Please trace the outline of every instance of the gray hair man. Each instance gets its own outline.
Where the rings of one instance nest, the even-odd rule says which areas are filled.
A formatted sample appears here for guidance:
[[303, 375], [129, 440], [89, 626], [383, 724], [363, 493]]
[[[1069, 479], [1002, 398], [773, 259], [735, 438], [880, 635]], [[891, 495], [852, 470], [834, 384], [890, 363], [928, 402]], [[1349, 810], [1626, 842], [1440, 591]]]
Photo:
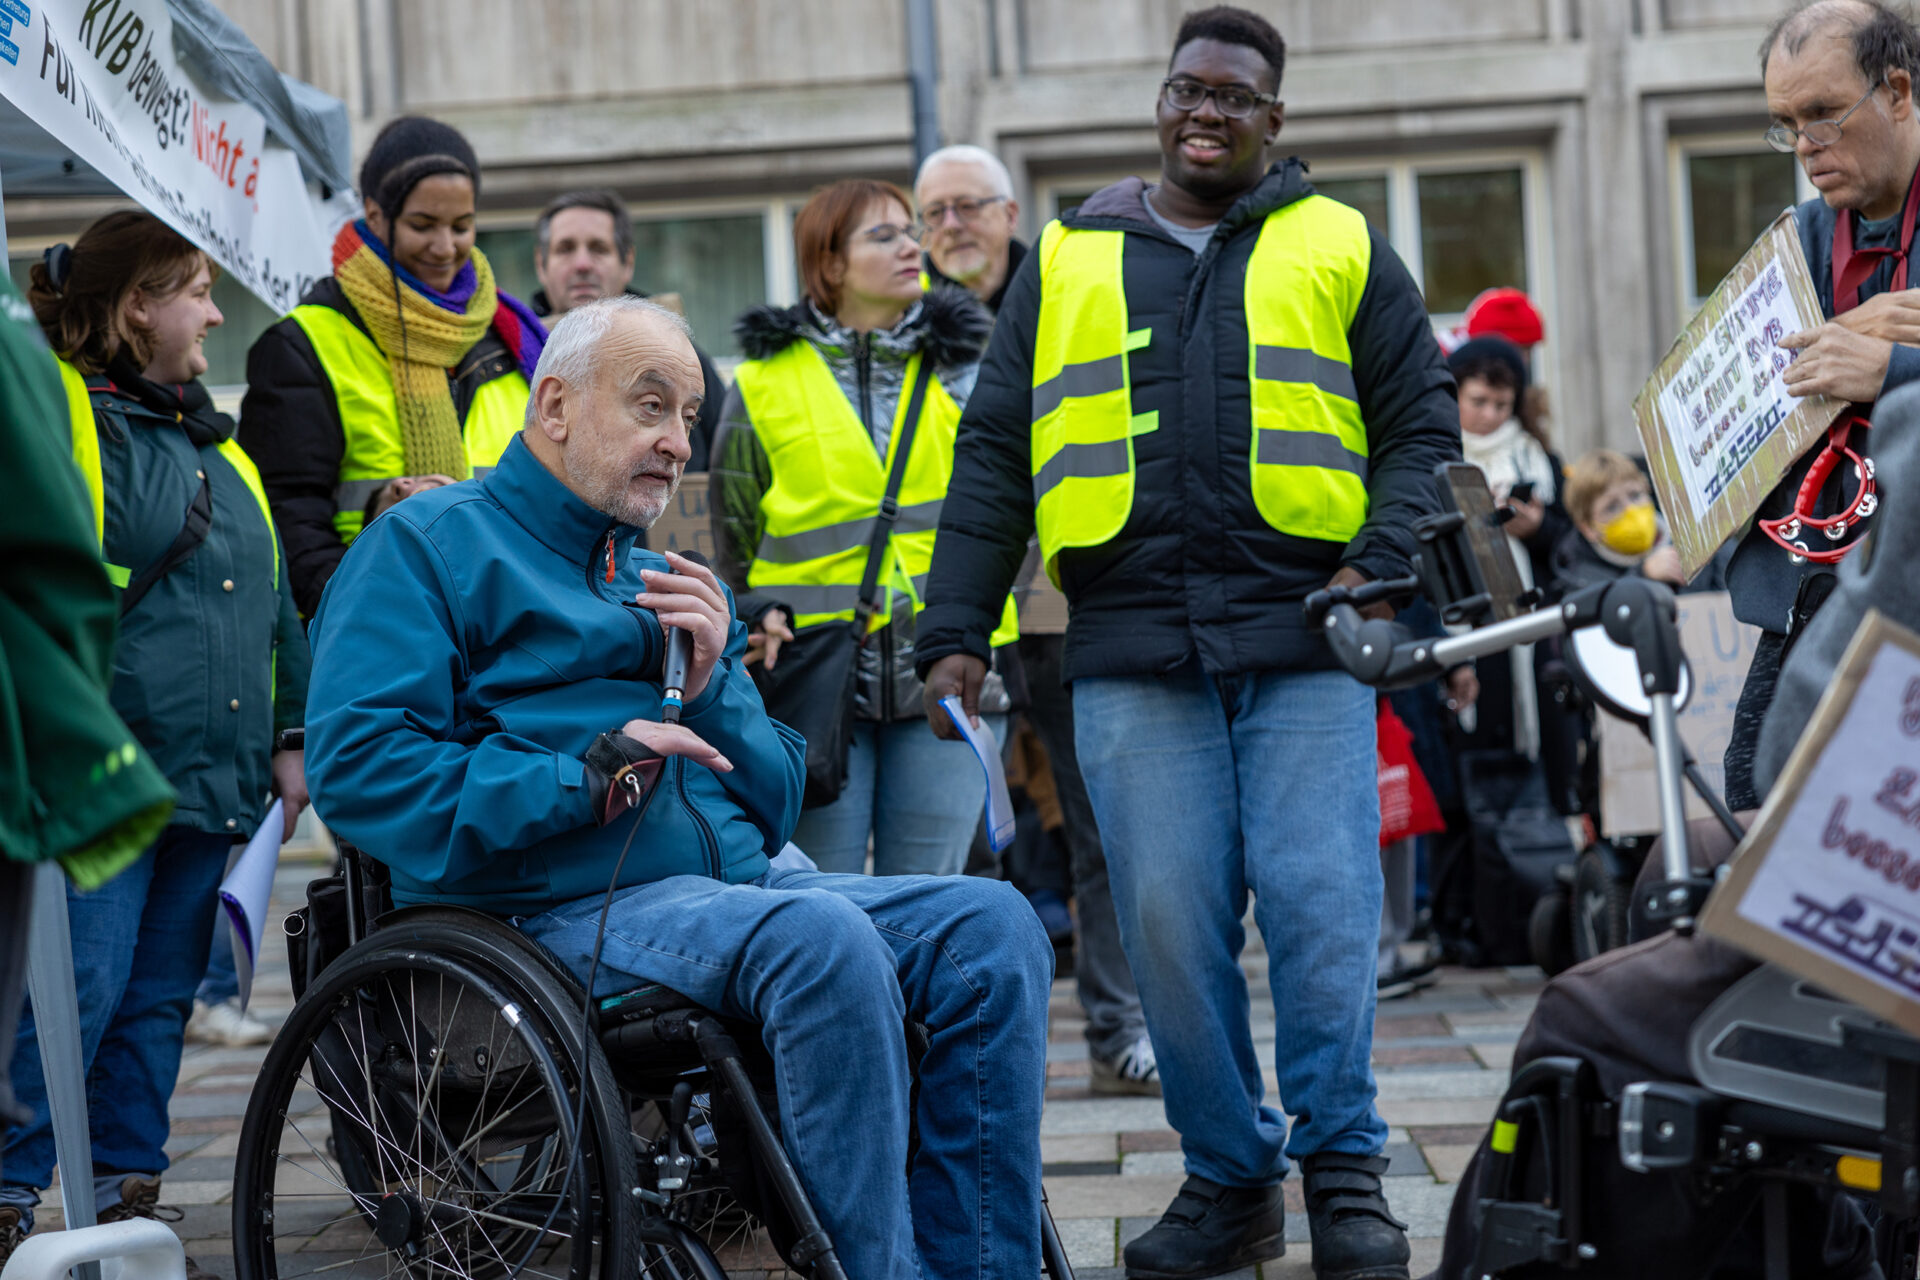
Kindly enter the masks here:
[[[1874, 0], [1815, 0], [1791, 10], [1773, 25], [1759, 53], [1771, 124], [1767, 143], [1797, 157], [1819, 195], [1794, 209], [1795, 222], [1826, 322], [1780, 341], [1796, 355], [1782, 376], [1792, 395], [1830, 395], [1851, 403], [1858, 414], [1896, 388], [1920, 380], [1920, 307], [1908, 267], [1920, 197], [1920, 117], [1913, 94], [1920, 75], [1920, 33], [1904, 15]], [[1737, 547], [1727, 569], [1735, 616], [1762, 628], [1725, 757], [1728, 802], [1737, 809], [1757, 806], [1751, 766], [1758, 730], [1772, 696], [1788, 638], [1809, 619], [1832, 581], [1833, 566], [1791, 553], [1755, 525]], [[1771, 520], [1791, 513], [1804, 479], [1829, 442], [1825, 436], [1806, 450], [1760, 507], [1760, 517]], [[1856, 496], [1851, 467], [1841, 465], [1843, 493], [1799, 514], [1828, 518], [1843, 513]], [[1863, 453], [1864, 418], [1849, 430], [1851, 447]], [[1871, 530], [1873, 519], [1852, 520], [1849, 541]], [[1819, 549], [1847, 545], [1818, 538]]]
[[922, 162], [914, 186], [914, 199], [927, 232], [923, 243], [930, 281], [959, 284], [996, 313], [1009, 281], [1028, 248], [1014, 237], [1019, 209], [1007, 169], [997, 157], [979, 146], [960, 144], [934, 151]]

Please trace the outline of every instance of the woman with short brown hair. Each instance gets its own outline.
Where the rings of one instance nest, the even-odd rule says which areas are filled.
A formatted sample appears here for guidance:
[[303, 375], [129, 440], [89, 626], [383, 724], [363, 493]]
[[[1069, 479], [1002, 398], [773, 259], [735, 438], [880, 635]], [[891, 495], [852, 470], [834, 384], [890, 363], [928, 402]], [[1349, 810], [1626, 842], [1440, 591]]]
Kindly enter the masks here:
[[[845, 762], [809, 755], [808, 803], [793, 840], [826, 871], [861, 872], [871, 839], [876, 874], [960, 872], [984, 801], [984, 779], [965, 744], [936, 740], [926, 724], [912, 646], [960, 418], [992, 320], [972, 295], [953, 287], [924, 292], [919, 241], [908, 195], [891, 183], [848, 179], [817, 192], [795, 218], [793, 237], [806, 297], [793, 308], [758, 307], [739, 318], [735, 331], [748, 358], [736, 372], [712, 451], [711, 507], [718, 569], [737, 593], [738, 613], [752, 624], [767, 670], [770, 713], [818, 739], [821, 726], [851, 716]], [[855, 625], [861, 637], [849, 703], [789, 705], [780, 680], [780, 663], [800, 664], [810, 643], [841, 634], [854, 619], [876, 521], [895, 464], [899, 466], [898, 513], [880, 563], [875, 613]], [[994, 734], [1003, 733], [1007, 698], [992, 675], [980, 705]], [[1014, 639], [1010, 605], [995, 644]], [[894, 446], [911, 423], [911, 444], [903, 460]], [[798, 633], [800, 646], [783, 660], [779, 647]]]

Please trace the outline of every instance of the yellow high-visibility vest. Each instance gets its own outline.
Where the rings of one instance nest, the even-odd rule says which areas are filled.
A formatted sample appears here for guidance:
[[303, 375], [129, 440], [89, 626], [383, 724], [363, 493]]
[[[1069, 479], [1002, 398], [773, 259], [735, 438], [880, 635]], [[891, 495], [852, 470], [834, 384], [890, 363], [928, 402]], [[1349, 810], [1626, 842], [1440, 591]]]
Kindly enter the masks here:
[[[822, 357], [808, 341], [797, 341], [770, 358], [744, 361], [734, 374], [751, 421], [769, 457], [773, 482], [760, 501], [766, 527], [747, 576], [750, 587], [784, 599], [795, 610], [797, 627], [854, 617], [873, 530], [922, 356], [910, 359], [884, 460]], [[882, 567], [880, 609], [869, 625], [877, 630], [901, 610], [921, 610], [941, 511], [950, 480], [960, 409], [935, 376], [930, 380], [897, 499], [899, 510]], [[1015, 608], [1009, 597], [991, 644], [1001, 646], [1018, 638]]]
[[[1345, 544], [1368, 516], [1366, 429], [1359, 412], [1347, 336], [1369, 276], [1371, 245], [1363, 215], [1326, 197], [1309, 196], [1268, 214], [1245, 271], [1244, 304], [1250, 339], [1247, 363], [1252, 411], [1249, 438], [1252, 497], [1263, 519], [1284, 534]], [[1056, 558], [1062, 548], [1100, 546], [1119, 534], [1132, 508], [1135, 482], [1134, 438], [1157, 428], [1157, 413], [1132, 413], [1129, 354], [1154, 340], [1151, 330], [1129, 331], [1122, 265], [1126, 232], [1069, 229], [1055, 220], [1040, 239], [1041, 298], [1034, 352], [1031, 460], [1037, 531], [1048, 572], [1058, 584]]]
[[[306, 303], [290, 312], [310, 341], [333, 389], [346, 444], [336, 488], [334, 523], [344, 542], [351, 543], [362, 528], [367, 501], [390, 481], [405, 476], [404, 448], [388, 358], [345, 314], [329, 306]], [[476, 392], [462, 428], [469, 464], [476, 479], [491, 470], [523, 423], [531, 388], [517, 369], [509, 375], [485, 382]]]
[[[56, 357], [68, 405], [73, 456], [88, 491], [98, 539], [104, 554], [104, 482], [97, 426], [84, 376], [74, 366]], [[277, 537], [270, 506], [255, 465], [233, 439], [219, 443], [216, 451], [236, 472], [255, 498], [274, 544], [273, 583], [278, 588], [279, 555]], [[131, 569], [103, 561], [103, 565], [113, 586], [124, 589], [131, 583]]]

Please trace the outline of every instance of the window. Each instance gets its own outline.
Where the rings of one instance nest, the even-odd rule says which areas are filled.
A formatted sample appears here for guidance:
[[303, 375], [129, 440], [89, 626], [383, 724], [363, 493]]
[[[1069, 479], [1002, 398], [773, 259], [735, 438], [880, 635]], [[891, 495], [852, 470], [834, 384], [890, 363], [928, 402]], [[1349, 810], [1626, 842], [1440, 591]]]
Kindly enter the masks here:
[[1416, 190], [1423, 286], [1429, 312], [1443, 314], [1461, 313], [1483, 289], [1504, 286], [1528, 289], [1522, 171], [1516, 167], [1485, 170], [1418, 174]]
[[1384, 174], [1343, 177], [1312, 178], [1313, 185], [1319, 193], [1356, 209], [1363, 214], [1371, 225], [1383, 234], [1390, 232], [1388, 177]]
[[1753, 139], [1703, 140], [1675, 151], [1677, 210], [1676, 240], [1679, 248], [1683, 314], [1691, 315], [1773, 219], [1801, 197], [1799, 167], [1794, 157], [1756, 148]]
[[[676, 294], [701, 346], [716, 357], [738, 354], [731, 326], [741, 312], [776, 295], [770, 288], [767, 255], [767, 221], [777, 210], [762, 208], [730, 215], [653, 218], [636, 215], [634, 287], [654, 294]], [[476, 241], [487, 256], [499, 286], [529, 303], [540, 286], [534, 268], [534, 233], [529, 216], [527, 227], [483, 230]]]

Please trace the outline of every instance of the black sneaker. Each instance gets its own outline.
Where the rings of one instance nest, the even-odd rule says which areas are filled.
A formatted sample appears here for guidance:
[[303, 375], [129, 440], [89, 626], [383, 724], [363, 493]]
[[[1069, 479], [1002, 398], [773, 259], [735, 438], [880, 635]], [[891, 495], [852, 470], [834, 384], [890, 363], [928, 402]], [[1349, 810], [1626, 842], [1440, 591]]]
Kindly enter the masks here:
[[[150, 1180], [131, 1175], [122, 1180], [119, 1204], [100, 1207], [96, 1220], [101, 1225], [134, 1219], [145, 1219], [171, 1223], [180, 1221], [184, 1215], [180, 1208], [159, 1205], [160, 1179]], [[219, 1280], [198, 1267], [194, 1259], [188, 1256], [185, 1260], [186, 1280]]]
[[1380, 1176], [1389, 1166], [1385, 1157], [1325, 1152], [1306, 1157], [1302, 1162], [1304, 1193], [1312, 1240], [1312, 1264], [1316, 1280], [1409, 1280], [1410, 1249], [1406, 1237], [1406, 1224], [1392, 1217], [1383, 1194]]
[[1125, 1274], [1132, 1280], [1194, 1280], [1235, 1270], [1284, 1254], [1284, 1205], [1279, 1185], [1256, 1188], [1228, 1187], [1191, 1174], [1166, 1212], [1152, 1229], [1124, 1247]]

